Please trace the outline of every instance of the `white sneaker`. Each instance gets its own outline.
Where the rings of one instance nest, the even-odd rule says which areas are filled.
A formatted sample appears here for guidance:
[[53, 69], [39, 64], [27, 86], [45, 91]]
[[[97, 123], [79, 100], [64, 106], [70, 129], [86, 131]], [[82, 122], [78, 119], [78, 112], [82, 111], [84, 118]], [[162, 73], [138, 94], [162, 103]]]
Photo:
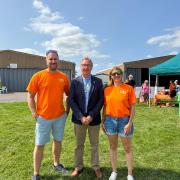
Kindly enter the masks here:
[[127, 180], [134, 180], [133, 176], [132, 175], [128, 175], [127, 178]]
[[111, 177], [110, 175], [109, 180], [116, 180], [117, 176], [117, 172], [112, 171], [114, 172], [111, 173]]

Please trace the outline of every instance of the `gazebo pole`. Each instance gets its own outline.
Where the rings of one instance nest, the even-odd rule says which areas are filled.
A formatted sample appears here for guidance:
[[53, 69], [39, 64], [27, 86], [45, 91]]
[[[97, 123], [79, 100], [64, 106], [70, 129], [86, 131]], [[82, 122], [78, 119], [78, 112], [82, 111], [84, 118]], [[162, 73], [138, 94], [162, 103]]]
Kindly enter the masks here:
[[149, 109], [151, 105], [150, 104], [150, 72], [149, 75]]
[[157, 93], [158, 89], [158, 75], [156, 75], [155, 85], [154, 96], [154, 98]]
[[178, 92], [178, 96], [179, 108], [179, 119], [180, 117], [180, 92]]

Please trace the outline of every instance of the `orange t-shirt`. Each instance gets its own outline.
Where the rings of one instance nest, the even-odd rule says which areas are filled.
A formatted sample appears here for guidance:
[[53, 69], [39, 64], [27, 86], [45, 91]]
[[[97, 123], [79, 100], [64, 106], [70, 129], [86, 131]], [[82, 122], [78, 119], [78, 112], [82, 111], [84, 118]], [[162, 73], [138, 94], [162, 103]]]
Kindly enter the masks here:
[[105, 88], [104, 92], [105, 102], [104, 101], [105, 109], [105, 115], [109, 115], [113, 117], [126, 117], [130, 116], [130, 111], [131, 105], [136, 103], [136, 98], [134, 90], [131, 86], [125, 84], [121, 84], [121, 85], [116, 87], [114, 86], [110, 86], [106, 88]]
[[173, 90], [175, 90], [175, 84], [171, 83], [170, 84], [169, 89], [171, 93]]
[[55, 73], [51, 73], [46, 70], [41, 70], [43, 71], [38, 72], [32, 76], [32, 79], [31, 79], [27, 88], [27, 91], [34, 93], [37, 93], [37, 113], [41, 116], [46, 119], [53, 119], [61, 116], [65, 111], [65, 109], [63, 103], [63, 99], [64, 91], [68, 96], [69, 94], [70, 84], [67, 76], [63, 73], [59, 71]]

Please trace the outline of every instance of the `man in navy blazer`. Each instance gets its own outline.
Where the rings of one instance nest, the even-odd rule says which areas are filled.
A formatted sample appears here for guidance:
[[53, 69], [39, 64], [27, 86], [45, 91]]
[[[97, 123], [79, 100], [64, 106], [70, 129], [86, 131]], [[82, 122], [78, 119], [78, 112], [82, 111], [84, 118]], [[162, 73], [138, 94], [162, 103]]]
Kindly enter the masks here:
[[83, 159], [84, 145], [86, 137], [86, 133], [88, 129], [89, 138], [91, 146], [91, 166], [94, 170], [97, 178], [101, 178], [102, 174], [100, 170], [99, 161], [99, 133], [100, 129], [101, 117], [100, 112], [103, 105], [104, 98], [103, 97], [103, 88], [102, 81], [98, 78], [91, 75], [92, 67], [93, 69], [93, 64], [90, 58], [86, 57], [82, 59], [80, 66], [81, 72], [81, 76], [78, 77], [72, 80], [71, 85], [69, 99], [70, 106], [73, 112], [72, 117], [72, 121], [74, 124], [75, 135], [76, 139], [75, 158], [75, 168], [71, 175], [73, 177], [77, 176], [82, 172], [83, 168]]

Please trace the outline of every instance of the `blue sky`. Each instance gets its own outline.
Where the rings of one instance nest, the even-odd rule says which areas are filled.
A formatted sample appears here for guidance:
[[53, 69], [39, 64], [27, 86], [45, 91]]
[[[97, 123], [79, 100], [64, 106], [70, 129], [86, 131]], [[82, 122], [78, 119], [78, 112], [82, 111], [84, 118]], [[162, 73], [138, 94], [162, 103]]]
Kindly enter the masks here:
[[79, 71], [79, 62], [82, 57], [87, 56], [91, 57], [94, 63], [93, 73], [108, 68], [126, 61], [137, 60], [152, 57], [162, 56], [170, 54], [177, 54], [180, 50], [180, 13], [179, 9], [180, 5], [180, 0], [154, 0], [149, 1], [141, 0], [69, 0], [11, 0], [1, 1], [0, 12], [0, 50], [11, 49], [35, 54], [44, 55], [47, 49], [57, 49], [60, 55], [60, 59], [69, 60], [75, 62], [77, 66], [77, 71]]

